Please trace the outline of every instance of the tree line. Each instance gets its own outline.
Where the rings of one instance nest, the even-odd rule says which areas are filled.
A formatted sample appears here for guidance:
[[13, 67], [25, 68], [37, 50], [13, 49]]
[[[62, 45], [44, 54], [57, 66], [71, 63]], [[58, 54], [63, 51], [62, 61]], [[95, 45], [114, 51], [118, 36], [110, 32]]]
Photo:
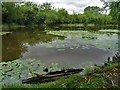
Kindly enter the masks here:
[[[116, 2], [106, 3], [105, 4], [103, 8], [100, 8], [96, 6], [89, 6], [84, 9], [84, 13], [83, 14], [77, 13], [79, 14], [74, 13], [72, 14], [68, 14], [68, 13], [64, 8], [58, 9], [54, 9], [56, 8], [52, 7], [51, 3], [47, 3], [39, 4], [39, 5], [32, 2], [2, 2], [2, 23], [5, 24], [9, 24], [14, 23], [20, 25], [29, 25], [27, 26], [34, 25], [40, 25], [44, 24], [47, 25], [64, 24], [83, 24], [85, 25], [90, 24], [101, 25], [114, 24], [116, 25], [119, 21], [118, 22], [119, 15], [118, 15], [120, 10], [119, 3], [120, 2]], [[108, 6], [110, 10], [110, 13], [108, 15], [104, 14], [102, 14], [102, 10], [103, 12]]]

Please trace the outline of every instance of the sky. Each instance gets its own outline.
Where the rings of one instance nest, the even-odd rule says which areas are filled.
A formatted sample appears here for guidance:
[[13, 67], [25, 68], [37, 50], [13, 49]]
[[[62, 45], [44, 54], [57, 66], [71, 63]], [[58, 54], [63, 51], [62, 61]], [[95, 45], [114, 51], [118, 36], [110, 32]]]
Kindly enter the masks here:
[[68, 12], [70, 14], [74, 13], [72, 12], [77, 13], [83, 13], [85, 8], [88, 6], [95, 6], [102, 7], [103, 6], [103, 2], [102, 2], [99, 0], [28, 0], [26, 1], [31, 1], [36, 3], [41, 4], [45, 2], [50, 2], [52, 5], [53, 6], [56, 8], [65, 8]]

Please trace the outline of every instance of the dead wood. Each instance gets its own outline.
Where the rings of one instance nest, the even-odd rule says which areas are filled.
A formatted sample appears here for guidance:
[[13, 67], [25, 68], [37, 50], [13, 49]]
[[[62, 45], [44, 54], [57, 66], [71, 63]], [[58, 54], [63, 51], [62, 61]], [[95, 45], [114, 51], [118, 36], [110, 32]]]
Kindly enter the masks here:
[[22, 83], [32, 84], [37, 83], [41, 83], [54, 81], [58, 79], [63, 76], [66, 77], [70, 76], [70, 75], [78, 73], [84, 70], [82, 69], [68, 69], [59, 71], [51, 72], [50, 72], [46, 74], [38, 75], [38, 73], [36, 77], [28, 78], [29, 79], [24, 79], [23, 78]]

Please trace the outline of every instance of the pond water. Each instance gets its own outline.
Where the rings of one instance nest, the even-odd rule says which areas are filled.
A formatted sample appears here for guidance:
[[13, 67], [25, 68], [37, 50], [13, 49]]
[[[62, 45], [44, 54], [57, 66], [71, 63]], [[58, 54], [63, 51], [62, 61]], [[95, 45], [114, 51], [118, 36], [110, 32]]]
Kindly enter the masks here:
[[36, 29], [30, 30], [26, 28], [21, 28], [23, 29], [11, 31], [13, 32], [12, 33], [5, 35], [2, 36], [2, 61], [12, 61], [18, 59], [24, 60], [29, 59], [34, 59], [39, 60], [47, 65], [49, 65], [52, 63], [58, 63], [58, 66], [67, 67], [72, 67], [77, 66], [81, 64], [90, 65], [96, 63], [96, 64], [100, 64], [104, 62], [107, 58], [108, 56], [112, 56], [113, 55], [119, 50], [118, 43], [119, 37], [118, 39], [119, 33], [119, 31], [111, 29], [104, 31], [106, 30], [99, 30], [95, 31], [89, 30], [75, 30], [77, 29], [69, 30], [61, 30], [53, 31], [47, 30], [45, 31], [40, 29]]

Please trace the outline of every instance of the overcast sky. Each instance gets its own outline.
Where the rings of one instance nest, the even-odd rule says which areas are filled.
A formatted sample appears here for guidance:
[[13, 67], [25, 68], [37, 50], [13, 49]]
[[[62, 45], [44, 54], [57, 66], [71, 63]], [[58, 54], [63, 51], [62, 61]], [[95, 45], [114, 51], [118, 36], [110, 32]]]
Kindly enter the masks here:
[[51, 5], [54, 6], [56, 8], [64, 8], [69, 12], [67, 13], [72, 14], [74, 10], [75, 13], [83, 13], [85, 7], [90, 6], [95, 6], [102, 7], [103, 6], [103, 2], [102, 2], [99, 0], [27, 0], [30, 1], [34, 2], [40, 4], [41, 4], [45, 2], [49, 2], [53, 4]]

